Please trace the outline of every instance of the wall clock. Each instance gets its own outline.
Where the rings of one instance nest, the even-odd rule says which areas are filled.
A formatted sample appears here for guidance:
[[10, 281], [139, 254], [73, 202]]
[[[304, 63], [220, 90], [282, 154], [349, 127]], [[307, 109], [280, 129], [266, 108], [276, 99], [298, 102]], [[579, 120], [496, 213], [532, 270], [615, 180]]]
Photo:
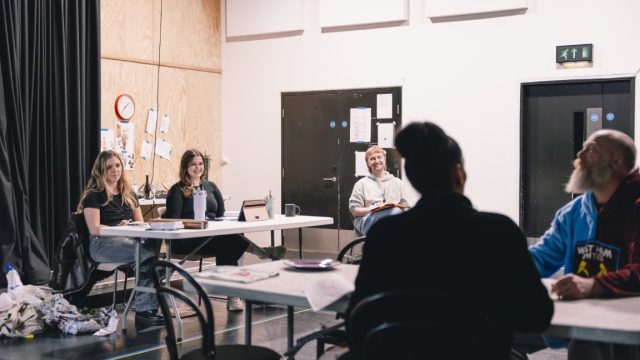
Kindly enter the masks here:
[[116, 98], [115, 103], [115, 110], [117, 117], [122, 120], [126, 121], [130, 120], [133, 116], [135, 112], [135, 103], [133, 99], [130, 95], [126, 94], [121, 94]]

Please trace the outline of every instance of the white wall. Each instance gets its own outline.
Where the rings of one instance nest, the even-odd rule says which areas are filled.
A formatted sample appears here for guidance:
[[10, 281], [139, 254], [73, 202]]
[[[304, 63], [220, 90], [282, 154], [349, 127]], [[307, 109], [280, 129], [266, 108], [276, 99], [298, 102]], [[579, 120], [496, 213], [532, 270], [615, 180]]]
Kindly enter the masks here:
[[[227, 41], [222, 33], [222, 154], [230, 163], [223, 168], [223, 193], [232, 197], [226, 207], [237, 210], [243, 199], [262, 197], [271, 189], [280, 206], [281, 135], [280, 92], [397, 86], [402, 86], [403, 122], [427, 119], [438, 123], [462, 145], [469, 177], [466, 192], [478, 209], [502, 212], [517, 221], [519, 201], [519, 154], [520, 86], [522, 82], [583, 78], [598, 78], [621, 74], [633, 77], [640, 68], [640, 42], [636, 39], [640, 31], [640, 0], [528, 0], [529, 9], [524, 14], [462, 21], [433, 23], [425, 17], [424, 1], [410, 0], [408, 23], [396, 26], [321, 33], [318, 23], [318, 0], [308, 0], [306, 6], [306, 28], [302, 35]], [[594, 43], [594, 66], [586, 69], [555, 69], [555, 45]], [[225, 10], [223, 1], [222, 20], [224, 26]], [[640, 111], [636, 110], [636, 119], [640, 119]]]

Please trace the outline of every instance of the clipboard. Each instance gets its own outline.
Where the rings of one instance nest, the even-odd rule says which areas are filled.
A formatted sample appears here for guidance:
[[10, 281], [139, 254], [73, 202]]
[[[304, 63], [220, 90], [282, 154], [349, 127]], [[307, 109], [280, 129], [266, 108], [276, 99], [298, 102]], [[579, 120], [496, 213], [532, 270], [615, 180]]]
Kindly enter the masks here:
[[266, 208], [266, 200], [245, 200], [243, 202], [241, 210], [237, 221], [244, 221], [248, 222], [268, 220], [269, 218]]

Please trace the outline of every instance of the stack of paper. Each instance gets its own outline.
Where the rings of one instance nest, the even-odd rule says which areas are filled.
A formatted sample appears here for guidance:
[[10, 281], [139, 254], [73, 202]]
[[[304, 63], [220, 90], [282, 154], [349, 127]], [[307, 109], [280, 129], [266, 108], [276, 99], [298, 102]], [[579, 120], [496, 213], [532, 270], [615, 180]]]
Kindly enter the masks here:
[[178, 220], [179, 221], [165, 221], [151, 222], [149, 223], [150, 229], [155, 230], [174, 230], [181, 229], [185, 228], [183, 222]]

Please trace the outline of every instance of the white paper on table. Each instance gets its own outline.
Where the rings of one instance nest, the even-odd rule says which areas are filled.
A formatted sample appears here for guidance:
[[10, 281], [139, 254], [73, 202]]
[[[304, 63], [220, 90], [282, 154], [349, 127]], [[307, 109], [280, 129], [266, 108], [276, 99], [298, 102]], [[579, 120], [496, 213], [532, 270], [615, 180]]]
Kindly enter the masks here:
[[144, 141], [143, 142], [141, 148], [141, 158], [145, 160], [149, 160], [151, 158], [152, 150], [152, 145], [150, 141], [146, 140]]
[[303, 291], [313, 310], [315, 311], [319, 311], [332, 304], [338, 300], [354, 291], [355, 285], [337, 274], [328, 274], [321, 279], [312, 283], [304, 288]]
[[157, 118], [157, 111], [156, 111], [152, 108], [150, 108], [148, 112], [147, 121], [146, 125], [145, 132], [152, 135], [155, 133]]
[[168, 133], [169, 126], [170, 122], [170, 118], [167, 114], [163, 114], [160, 125], [160, 132], [163, 133]]
[[155, 153], [161, 157], [165, 159], [169, 159], [171, 155], [171, 151], [172, 145], [168, 142], [161, 139], [156, 142]]
[[112, 129], [102, 128], [101, 131], [101, 151], [110, 150], [114, 150], [114, 133]]
[[361, 176], [367, 176], [369, 173], [369, 171], [365, 160], [366, 152], [362, 152], [356, 151], [355, 154], [355, 175], [356, 177]]
[[394, 123], [378, 123], [378, 146], [384, 148], [394, 148]]
[[371, 108], [350, 108], [350, 142], [371, 142]]
[[377, 94], [376, 117], [378, 119], [387, 119], [393, 117], [393, 99], [392, 94]]

